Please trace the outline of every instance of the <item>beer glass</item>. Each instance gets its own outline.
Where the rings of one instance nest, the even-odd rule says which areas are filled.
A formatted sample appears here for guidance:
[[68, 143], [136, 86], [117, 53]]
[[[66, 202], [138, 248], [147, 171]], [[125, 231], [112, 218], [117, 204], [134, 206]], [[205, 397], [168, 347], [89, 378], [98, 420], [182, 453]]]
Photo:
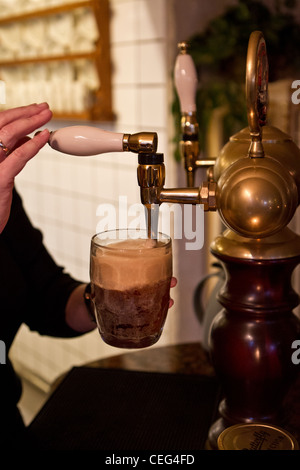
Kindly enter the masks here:
[[90, 273], [92, 297], [96, 319], [100, 335], [107, 344], [121, 348], [141, 348], [151, 346], [160, 338], [166, 318], [169, 305], [170, 293], [170, 284], [172, 276], [172, 241], [169, 236], [159, 233], [156, 240], [149, 238], [146, 230], [129, 230], [122, 229], [104, 232], [94, 235], [91, 242]]

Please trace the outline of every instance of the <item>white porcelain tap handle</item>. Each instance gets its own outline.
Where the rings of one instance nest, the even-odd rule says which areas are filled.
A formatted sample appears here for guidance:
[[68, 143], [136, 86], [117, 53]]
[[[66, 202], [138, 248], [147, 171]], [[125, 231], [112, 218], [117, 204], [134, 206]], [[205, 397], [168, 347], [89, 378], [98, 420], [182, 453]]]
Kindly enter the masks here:
[[133, 134], [118, 133], [110, 131], [106, 131], [92, 126], [73, 126], [61, 128], [50, 133], [49, 144], [53, 149], [63, 153], [78, 156], [90, 156], [104, 153], [119, 152], [126, 151], [136, 153], [155, 153], [157, 149], [158, 137], [156, 132], [141, 132]]
[[186, 49], [186, 43], [182, 43], [178, 45], [181, 49], [181, 51], [178, 55], [175, 62], [174, 79], [176, 88], [178, 95], [181, 109], [181, 113], [191, 113], [196, 112], [196, 93], [198, 82], [197, 74], [194, 62], [191, 55], [187, 54]]
[[71, 126], [62, 128], [61, 128], [52, 132], [49, 139], [49, 145], [54, 149], [60, 152], [77, 156], [88, 156], [111, 152], [123, 152], [123, 140], [124, 134], [107, 131], [91, 126]]

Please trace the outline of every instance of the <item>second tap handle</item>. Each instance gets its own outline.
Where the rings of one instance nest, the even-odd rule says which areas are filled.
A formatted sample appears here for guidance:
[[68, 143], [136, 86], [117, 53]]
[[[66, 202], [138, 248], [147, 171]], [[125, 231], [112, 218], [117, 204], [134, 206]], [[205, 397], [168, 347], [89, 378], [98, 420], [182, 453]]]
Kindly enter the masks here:
[[152, 132], [143, 132], [135, 134], [126, 134], [103, 130], [92, 126], [72, 126], [59, 129], [50, 133], [49, 144], [53, 149], [63, 153], [78, 156], [90, 156], [104, 153], [130, 151], [135, 153], [146, 152], [156, 152], [157, 148], [157, 134]]
[[181, 113], [192, 113], [196, 112], [196, 93], [198, 82], [197, 74], [194, 62], [191, 56], [187, 52], [187, 43], [179, 43], [180, 52], [176, 58], [174, 74], [175, 84], [180, 103]]

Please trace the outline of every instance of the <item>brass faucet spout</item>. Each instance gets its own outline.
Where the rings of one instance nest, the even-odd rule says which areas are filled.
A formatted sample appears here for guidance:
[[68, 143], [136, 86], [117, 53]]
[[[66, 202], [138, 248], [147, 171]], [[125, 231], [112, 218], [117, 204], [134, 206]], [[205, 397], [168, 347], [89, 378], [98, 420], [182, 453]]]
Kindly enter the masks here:
[[216, 183], [210, 181], [201, 183], [203, 184], [198, 188], [183, 188], [167, 189], [163, 188], [160, 192], [160, 196], [159, 197], [160, 203], [166, 202], [170, 203], [172, 202], [176, 203], [189, 204], [203, 204], [204, 208], [204, 211], [214, 211], [217, 209], [216, 202]]
[[201, 200], [199, 188], [175, 188], [165, 189], [165, 188], [160, 191], [160, 198], [159, 196], [160, 203], [173, 203], [194, 204], [201, 204]]
[[154, 204], [158, 206], [163, 203], [199, 204], [203, 204], [205, 211], [216, 211], [216, 183], [212, 181], [203, 182], [202, 186], [198, 188], [164, 188], [165, 176], [165, 167], [163, 161], [163, 154], [139, 154], [139, 163], [137, 172], [138, 182], [140, 187], [141, 201], [147, 208]]

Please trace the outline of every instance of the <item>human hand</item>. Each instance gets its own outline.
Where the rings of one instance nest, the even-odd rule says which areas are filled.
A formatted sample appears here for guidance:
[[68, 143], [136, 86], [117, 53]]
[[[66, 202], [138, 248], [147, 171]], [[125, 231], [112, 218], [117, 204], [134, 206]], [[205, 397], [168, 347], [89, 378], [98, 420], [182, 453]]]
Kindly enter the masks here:
[[16, 175], [22, 170], [27, 162], [38, 153], [38, 151], [48, 142], [50, 133], [46, 129], [31, 138], [27, 136], [41, 126], [47, 123], [51, 119], [52, 114], [47, 103], [40, 103], [11, 109], [0, 112], [0, 233], [2, 232], [7, 222], [9, 217], [12, 199], [12, 192]]
[[[177, 284], [177, 279], [174, 277], [172, 277], [170, 285], [171, 288], [175, 287]], [[172, 300], [171, 298], [169, 301], [169, 308], [171, 308], [173, 306], [174, 302], [173, 298]]]

